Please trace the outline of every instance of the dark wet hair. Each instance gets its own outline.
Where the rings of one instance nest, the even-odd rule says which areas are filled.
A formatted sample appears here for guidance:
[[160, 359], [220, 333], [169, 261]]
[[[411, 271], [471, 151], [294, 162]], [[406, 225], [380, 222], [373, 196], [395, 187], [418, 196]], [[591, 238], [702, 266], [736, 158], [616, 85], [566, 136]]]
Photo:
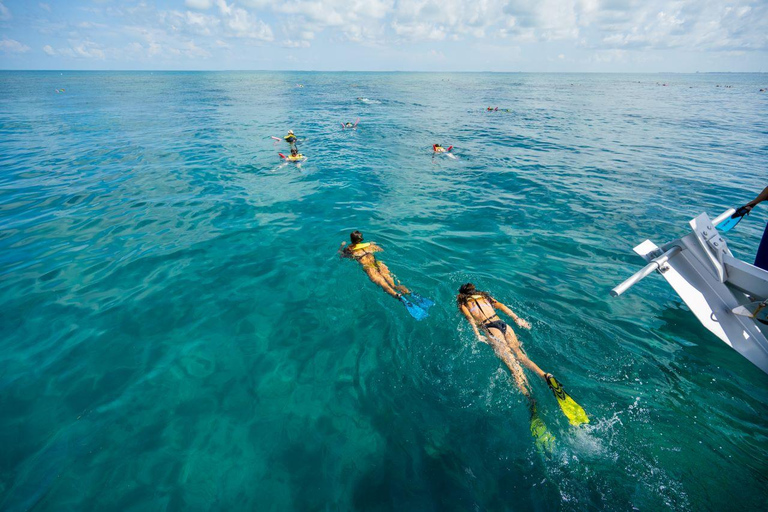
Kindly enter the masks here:
[[457, 297], [457, 305], [460, 309], [462, 305], [466, 305], [473, 295], [479, 295], [491, 302], [493, 301], [492, 297], [487, 292], [479, 291], [475, 288], [474, 284], [470, 283], [464, 283], [459, 289]]
[[359, 231], [355, 230], [357, 231], [353, 231], [350, 235], [350, 239], [352, 243], [353, 244], [357, 244], [362, 242], [363, 240], [363, 234]]
[[468, 295], [473, 293], [476, 289], [473, 283], [466, 283], [459, 288], [459, 294], [462, 295]]

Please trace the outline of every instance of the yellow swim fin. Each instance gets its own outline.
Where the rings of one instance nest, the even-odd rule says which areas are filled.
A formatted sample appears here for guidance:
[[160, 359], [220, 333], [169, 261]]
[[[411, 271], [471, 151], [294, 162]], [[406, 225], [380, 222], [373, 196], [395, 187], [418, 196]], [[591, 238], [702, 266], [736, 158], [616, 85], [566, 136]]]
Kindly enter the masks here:
[[530, 427], [531, 433], [534, 438], [537, 449], [541, 452], [551, 453], [553, 451], [555, 440], [555, 436], [549, 432], [542, 419], [538, 416], [535, 402], [531, 402], [531, 414]]
[[554, 394], [562, 411], [568, 419], [571, 425], [577, 426], [585, 423], [589, 423], [589, 419], [584, 409], [569, 396], [564, 390], [560, 382], [551, 374], [546, 374], [545, 378], [550, 388]]

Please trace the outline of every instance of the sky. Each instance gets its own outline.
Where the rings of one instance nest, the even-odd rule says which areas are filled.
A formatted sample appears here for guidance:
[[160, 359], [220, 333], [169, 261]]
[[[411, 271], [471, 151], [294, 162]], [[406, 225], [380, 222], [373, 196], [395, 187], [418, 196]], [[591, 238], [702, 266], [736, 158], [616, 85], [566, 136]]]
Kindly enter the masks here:
[[768, 71], [768, 0], [282, 0], [46, 0], [0, 0], [0, 69], [209, 70], [484, 71], [581, 72], [655, 72]]

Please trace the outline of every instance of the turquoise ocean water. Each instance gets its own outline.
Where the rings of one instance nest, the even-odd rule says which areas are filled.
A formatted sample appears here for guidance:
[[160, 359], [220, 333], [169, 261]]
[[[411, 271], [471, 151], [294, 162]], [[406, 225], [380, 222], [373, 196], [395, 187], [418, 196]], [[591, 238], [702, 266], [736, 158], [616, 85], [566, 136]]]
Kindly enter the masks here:
[[[1, 72], [0, 88], [0, 510], [689, 510], [764, 509], [768, 498], [768, 377], [703, 329], [659, 275], [650, 277], [617, 300], [608, 291], [643, 265], [630, 249], [647, 237], [659, 243], [683, 234], [688, 220], [704, 210], [712, 215], [747, 201], [766, 185], [768, 147], [768, 75], [596, 75], [484, 74]], [[557, 439], [552, 455], [539, 454], [530, 435], [527, 405], [491, 348], [477, 343], [454, 306], [455, 291], [466, 280], [492, 293], [534, 325], [518, 335], [532, 360], [558, 377], [592, 417], [586, 429], [570, 428], [545, 384], [531, 377], [541, 416]], [[385, 248], [381, 257], [402, 282], [438, 303], [421, 323], [367, 280], [357, 264], [337, 258], [336, 249], [354, 228]], [[768, 215], [760, 207], [728, 235], [732, 251], [751, 262]], [[294, 129], [307, 162], [282, 166], [273, 139]], [[431, 144], [454, 145], [458, 159], [431, 158]], [[357, 131], [342, 131], [339, 122], [359, 119]], [[487, 114], [487, 105], [511, 110]]]

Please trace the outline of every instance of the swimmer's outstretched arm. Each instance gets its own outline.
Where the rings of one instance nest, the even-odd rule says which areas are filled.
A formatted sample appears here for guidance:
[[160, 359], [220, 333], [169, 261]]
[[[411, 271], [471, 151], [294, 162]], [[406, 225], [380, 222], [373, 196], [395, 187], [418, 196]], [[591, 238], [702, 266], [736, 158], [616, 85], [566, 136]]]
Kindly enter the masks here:
[[493, 298], [493, 307], [501, 310], [511, 318], [512, 318], [519, 327], [527, 329], [530, 329], [531, 327], [530, 323], [518, 316], [507, 306], [499, 302]]
[[487, 339], [481, 335], [476, 324], [475, 319], [471, 315], [465, 305], [461, 305], [461, 311], [464, 315], [470, 324], [477, 339], [482, 342], [488, 343]]
[[344, 258], [348, 257], [348, 255], [345, 251], [346, 242], [344, 241], [342, 241], [340, 246], [338, 250], [338, 253], [340, 257]]
[[371, 244], [369, 247], [369, 251], [372, 252], [382, 252], [384, 251], [383, 248], [382, 248], [375, 243], [371, 243]]

